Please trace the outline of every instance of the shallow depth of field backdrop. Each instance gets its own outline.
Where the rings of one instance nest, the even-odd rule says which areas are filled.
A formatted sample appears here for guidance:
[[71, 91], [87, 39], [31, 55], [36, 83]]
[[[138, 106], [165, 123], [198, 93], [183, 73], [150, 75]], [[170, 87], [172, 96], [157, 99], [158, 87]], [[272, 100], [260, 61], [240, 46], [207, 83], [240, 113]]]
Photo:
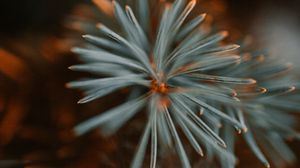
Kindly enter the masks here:
[[[99, 134], [95, 133], [85, 137], [75, 138], [72, 132], [72, 127], [87, 118], [112, 107], [124, 99], [123, 92], [112, 94], [103, 99], [82, 105], [76, 103], [81, 96], [79, 91], [64, 88], [66, 83], [88, 74], [78, 73], [67, 70], [69, 66], [78, 63], [75, 55], [70, 52], [70, 48], [79, 43], [80, 35], [69, 27], [66, 22], [71, 16], [81, 12], [86, 12], [86, 4], [92, 4], [87, 0], [28, 0], [24, 1], [10, 0], [1, 0], [0, 5], [0, 160], [5, 160], [6, 168], [9, 164], [19, 167], [27, 166], [32, 168], [45, 167], [64, 167], [85, 168], [108, 167], [123, 167], [131, 162], [135, 145], [131, 142], [138, 142], [140, 131], [137, 127], [135, 122], [127, 124], [116, 134], [110, 137], [103, 137]], [[214, 22], [222, 29], [229, 30], [232, 40], [237, 40], [247, 35], [261, 48], [265, 48], [277, 58], [286, 62], [291, 62], [295, 65], [293, 71], [300, 79], [300, 0], [253, 0], [249, 1], [231, 0], [199, 0], [196, 9], [200, 12], [206, 12], [214, 17]], [[250, 168], [263, 167], [245, 145], [242, 141], [236, 148], [240, 161], [239, 168]], [[300, 145], [299, 141], [288, 143], [300, 160]], [[300, 162], [294, 164], [295, 168], [300, 166]], [[169, 158], [169, 163], [175, 158]]]

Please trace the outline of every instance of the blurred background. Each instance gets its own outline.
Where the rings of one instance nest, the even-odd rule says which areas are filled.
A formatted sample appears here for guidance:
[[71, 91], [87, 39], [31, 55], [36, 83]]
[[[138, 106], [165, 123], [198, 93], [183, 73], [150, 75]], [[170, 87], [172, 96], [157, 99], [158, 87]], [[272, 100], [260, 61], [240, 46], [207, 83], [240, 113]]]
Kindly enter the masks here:
[[[65, 83], [78, 78], [83, 74], [69, 71], [67, 67], [78, 62], [76, 58], [70, 51], [71, 47], [80, 43], [80, 33], [67, 23], [69, 19], [76, 15], [81, 15], [87, 17], [92, 16], [93, 11], [89, 7], [91, 3], [89, 0], [28, 0], [20, 1], [12, 0], [8, 1], [2, 0], [0, 4], [0, 132], [0, 161], [0, 167], [73, 167], [77, 168], [86, 167], [90, 168], [103, 167], [126, 167], [130, 162], [134, 147], [138, 140], [141, 122], [137, 121], [127, 125], [121, 130], [131, 129], [131, 131], [122, 131], [111, 137], [103, 137], [96, 132], [84, 137], [75, 138], [71, 131], [74, 125], [83, 120], [115, 105], [119, 100], [112, 99], [115, 95], [109, 95], [108, 99], [95, 101], [85, 105], [77, 105], [76, 103], [80, 96], [79, 92], [65, 88]], [[199, 12], [206, 12], [213, 16], [215, 23], [222, 29], [229, 30], [232, 40], [240, 40], [245, 36], [250, 37], [260, 49], [265, 48], [275, 57], [286, 62], [292, 62], [294, 66], [294, 73], [300, 75], [300, 0], [253, 0], [249, 1], [231, 0], [199, 0], [198, 7]], [[246, 148], [239, 151], [240, 163], [238, 167], [244, 168], [263, 167]], [[299, 142], [290, 142], [291, 146], [300, 158], [300, 147]], [[299, 167], [300, 163], [295, 163], [295, 167]], [[118, 93], [119, 98], [125, 93]]]

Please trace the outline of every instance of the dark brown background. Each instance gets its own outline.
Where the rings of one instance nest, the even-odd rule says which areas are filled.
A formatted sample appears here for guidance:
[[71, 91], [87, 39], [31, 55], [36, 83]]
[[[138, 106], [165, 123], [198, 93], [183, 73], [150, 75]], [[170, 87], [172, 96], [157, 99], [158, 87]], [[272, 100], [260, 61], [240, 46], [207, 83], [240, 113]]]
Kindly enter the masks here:
[[[137, 121], [126, 125], [118, 134], [108, 138], [102, 137], [95, 132], [80, 138], [74, 138], [70, 130], [77, 123], [85, 119], [113, 106], [122, 100], [122, 95], [126, 93], [126, 89], [120, 93], [108, 96], [104, 99], [93, 102], [86, 105], [77, 105], [76, 102], [81, 95], [76, 91], [64, 88], [65, 83], [86, 74], [80, 74], [69, 71], [67, 67], [77, 62], [76, 57], [69, 52], [70, 47], [77, 43], [69, 37], [70, 32], [63, 26], [64, 19], [78, 4], [85, 1], [73, 0], [26, 0], [22, 1], [12, 0], [0, 0], [0, 159], [7, 160], [20, 160], [12, 163], [18, 167], [22, 167], [26, 164], [30, 167], [83, 167], [91, 168], [98, 167], [126, 167], [130, 161], [141, 130], [142, 121]], [[249, 1], [233, 0], [202, 0], [198, 9], [203, 12], [211, 12], [221, 27], [232, 30], [234, 40], [244, 35], [250, 35], [259, 43], [264, 44], [269, 37], [266, 31], [262, 31], [268, 21], [280, 16], [286, 16], [286, 18], [295, 18], [290, 21], [284, 18], [279, 20], [283, 29], [293, 33], [296, 41], [298, 36], [297, 32], [300, 28], [300, 0], [253, 0]], [[256, 168], [263, 167], [248, 150], [243, 148], [244, 144], [238, 144], [240, 161], [239, 168]], [[300, 59], [296, 52], [281, 56], [292, 62]], [[299, 142], [289, 143], [300, 159], [300, 146]], [[23, 163], [27, 160], [34, 160], [36, 163]], [[175, 158], [165, 160], [173, 162]], [[300, 163], [296, 163], [294, 167], [299, 167]], [[292, 21], [292, 28], [289, 26]]]

